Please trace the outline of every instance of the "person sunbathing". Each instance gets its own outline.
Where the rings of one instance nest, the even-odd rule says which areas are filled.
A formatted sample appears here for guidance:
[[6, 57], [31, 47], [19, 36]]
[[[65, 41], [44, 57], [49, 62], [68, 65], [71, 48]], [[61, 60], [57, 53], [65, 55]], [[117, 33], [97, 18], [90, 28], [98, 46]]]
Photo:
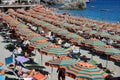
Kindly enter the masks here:
[[34, 75], [38, 73], [34, 70], [36, 69], [30, 70], [23, 68], [22, 69], [18, 67], [17, 66], [17, 70], [16, 68], [18, 76], [20, 76], [22, 78], [33, 78]]
[[8, 64], [8, 68], [14, 68], [17, 75], [22, 78], [31, 78], [32, 79], [34, 75], [35, 75], [40, 72], [35, 71], [35, 69], [30, 70], [22, 67], [21, 66], [17, 66], [13, 64], [9, 65]]

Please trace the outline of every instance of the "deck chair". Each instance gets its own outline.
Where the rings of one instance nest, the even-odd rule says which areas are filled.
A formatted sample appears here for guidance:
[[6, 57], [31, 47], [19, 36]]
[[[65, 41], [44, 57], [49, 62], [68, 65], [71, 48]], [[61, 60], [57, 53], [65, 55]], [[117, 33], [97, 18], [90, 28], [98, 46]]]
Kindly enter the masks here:
[[[15, 75], [17, 79], [13, 79], [9, 78], [5, 80], [34, 80], [30, 78], [20, 78], [15, 71], [15, 69], [11, 69], [13, 74]], [[6, 65], [12, 64], [13, 62], [13, 57], [11, 56], [6, 58], [5, 57], [5, 61]], [[1, 79], [0, 78], [0, 80], [1, 80]]]
[[[10, 56], [5, 58], [5, 65], [7, 66], [11, 64], [13, 64], [13, 56], [12, 55]], [[18, 77], [19, 76], [15, 73], [15, 69], [13, 68], [12, 68], [10, 70], [14, 75]], [[20, 80], [19, 78], [18, 80]], [[9, 79], [8, 78], [8, 80], [9, 80]]]
[[5, 58], [5, 64], [8, 65], [12, 63], [13, 63], [13, 56], [12, 55], [10, 56]]

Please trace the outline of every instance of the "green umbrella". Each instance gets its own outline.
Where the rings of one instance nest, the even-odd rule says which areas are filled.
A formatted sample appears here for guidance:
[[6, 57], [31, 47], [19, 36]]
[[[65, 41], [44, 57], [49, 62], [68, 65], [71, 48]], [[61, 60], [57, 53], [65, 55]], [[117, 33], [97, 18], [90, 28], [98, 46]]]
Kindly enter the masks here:
[[50, 65], [53, 66], [66, 66], [74, 64], [77, 64], [79, 62], [73, 59], [61, 59], [63, 60], [59, 59], [54, 59], [56, 60], [51, 60], [45, 63]]
[[73, 33], [71, 34], [66, 35], [66, 38], [73, 39], [74, 38], [78, 38], [79, 36]]
[[95, 46], [103, 46], [107, 45], [103, 42], [99, 40], [86, 40], [82, 42], [86, 44], [86, 45]]
[[82, 38], [80, 39], [71, 39], [70, 41], [74, 43], [77, 43], [79, 45], [86, 39]]
[[17, 26], [17, 23], [15, 22], [11, 22], [13, 21], [9, 22], [11, 26]]
[[96, 52], [97, 51], [103, 52], [108, 55], [113, 54], [120, 54], [120, 50], [119, 50], [115, 48], [111, 48], [99, 47], [100, 48], [95, 48]]
[[22, 24], [18, 24], [17, 27], [23, 27], [27, 25], [20, 23]]
[[120, 40], [120, 36], [118, 35], [114, 35], [116, 36], [112, 36], [111, 39], [118, 40], [119, 41]]
[[102, 37], [108, 37], [112, 36], [108, 33], [104, 31], [98, 33], [95, 35], [98, 35]]
[[[108, 55], [114, 54], [120, 54], [120, 50], [119, 50], [115, 48], [111, 48], [99, 47], [100, 48], [96, 48], [95, 50], [101, 52], [103, 52]], [[107, 69], [108, 61], [108, 56], [107, 57], [106, 63], [106, 67]]]
[[83, 29], [82, 27], [82, 31], [91, 30], [91, 28], [84, 27]]
[[42, 51], [48, 53], [46, 54], [50, 55], [63, 56], [67, 56], [67, 54], [65, 50], [66, 49], [60, 48], [45, 48], [43, 49], [42, 50]]
[[91, 31], [87, 34], [92, 35], [98, 33], [97, 31], [92, 31], [94, 30]]
[[43, 43], [39, 43], [34, 46], [36, 49], [41, 49], [49, 46], [51, 43], [47, 42]]
[[103, 80], [104, 80], [104, 79], [107, 75], [104, 71], [98, 68], [94, 67], [90, 68], [86, 68], [78, 65], [79, 64], [72, 64], [74, 65], [67, 66], [65, 67], [66, 71], [66, 74], [72, 75], [75, 79], [84, 78], [90, 80], [88, 79], [93, 80], [100, 80], [98, 79]]
[[38, 40], [47, 40], [47, 39], [41, 36], [39, 37], [33, 37], [31, 40], [31, 42], [36, 42]]
[[95, 60], [91, 60], [89, 61], [88, 62], [88, 63], [96, 65], [97, 64], [98, 64]]

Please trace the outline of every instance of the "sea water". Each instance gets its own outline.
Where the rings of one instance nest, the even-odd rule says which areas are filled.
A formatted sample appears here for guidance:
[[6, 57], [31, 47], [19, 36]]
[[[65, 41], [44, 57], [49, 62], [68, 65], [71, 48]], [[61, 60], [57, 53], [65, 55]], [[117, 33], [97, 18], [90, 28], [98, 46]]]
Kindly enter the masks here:
[[87, 8], [84, 10], [59, 10], [60, 13], [64, 13], [62, 12], [66, 11], [71, 15], [75, 15], [79, 17], [79, 16], [83, 16], [83, 17], [92, 19], [102, 21], [108, 22], [115, 23], [119, 21], [120, 21], [120, 0], [94, 0], [88, 3], [87, 4]]

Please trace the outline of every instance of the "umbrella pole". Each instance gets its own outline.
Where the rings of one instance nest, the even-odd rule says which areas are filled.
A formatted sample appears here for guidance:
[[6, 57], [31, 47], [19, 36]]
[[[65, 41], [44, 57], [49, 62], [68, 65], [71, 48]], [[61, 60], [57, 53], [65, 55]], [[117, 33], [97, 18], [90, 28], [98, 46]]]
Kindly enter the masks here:
[[54, 61], [54, 57], [53, 55], [53, 59]]
[[94, 53], [92, 51], [91, 56], [91, 60], [93, 60], [93, 55]]
[[53, 66], [51, 69], [51, 73], [53, 73]]
[[106, 66], [107, 69], [108, 66], [108, 56], [107, 54]]
[[93, 55], [91, 53], [91, 60], [93, 60]]
[[41, 55], [41, 64], [42, 66], [43, 58], [42, 53]]

